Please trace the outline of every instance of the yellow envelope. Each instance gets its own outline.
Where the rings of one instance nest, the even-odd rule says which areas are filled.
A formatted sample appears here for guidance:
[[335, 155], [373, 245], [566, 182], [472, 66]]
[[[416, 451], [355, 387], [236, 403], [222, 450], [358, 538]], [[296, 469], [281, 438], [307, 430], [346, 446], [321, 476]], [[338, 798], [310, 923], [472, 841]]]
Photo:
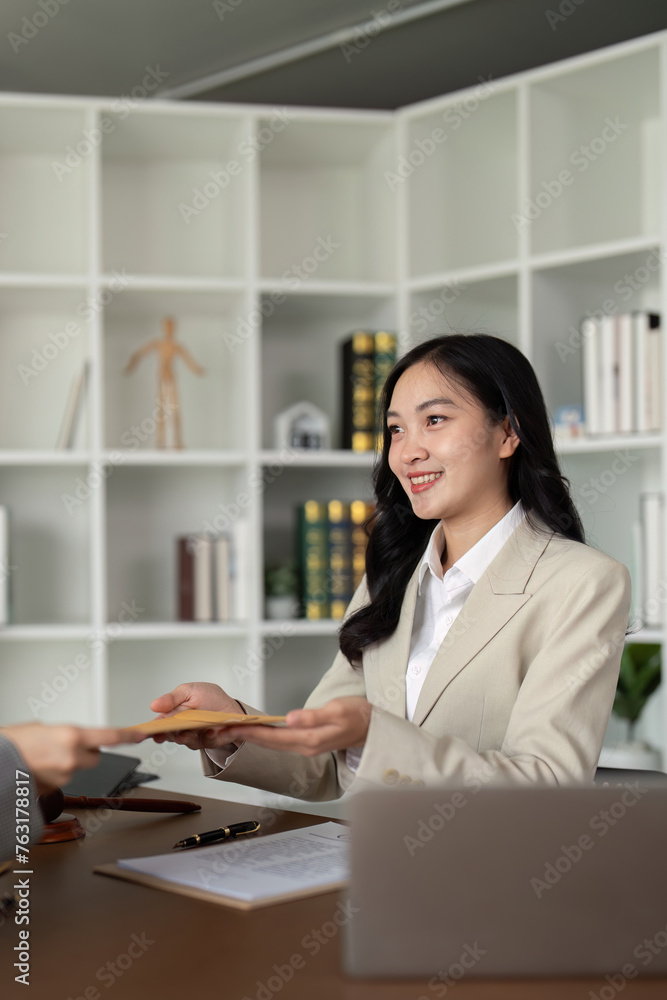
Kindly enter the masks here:
[[270, 725], [286, 721], [284, 716], [252, 715], [201, 710], [185, 710], [173, 716], [164, 718], [157, 718], [133, 726], [123, 727], [127, 730], [140, 731], [147, 735], [153, 735], [186, 730], [237, 725]]

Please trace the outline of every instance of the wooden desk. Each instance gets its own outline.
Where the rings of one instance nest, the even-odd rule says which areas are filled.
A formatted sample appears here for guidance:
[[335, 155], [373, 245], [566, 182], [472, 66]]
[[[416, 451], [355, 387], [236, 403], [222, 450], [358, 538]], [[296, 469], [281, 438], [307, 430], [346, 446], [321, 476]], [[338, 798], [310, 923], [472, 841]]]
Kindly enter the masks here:
[[[256, 807], [201, 798], [202, 812], [185, 816], [139, 813], [76, 811], [90, 833], [79, 842], [32, 847], [30, 938], [32, 961], [29, 989], [14, 983], [13, 948], [18, 942], [18, 928], [8, 919], [0, 929], [0, 998], [22, 997], [31, 1000], [95, 1000], [110, 995], [113, 1000], [210, 1000], [355, 1000], [440, 1000], [444, 986], [430, 988], [427, 981], [378, 983], [346, 980], [340, 970], [340, 932], [329, 938], [342, 898], [337, 892], [246, 913], [94, 874], [93, 866], [129, 856], [165, 852], [180, 838], [228, 823], [259, 817], [265, 834], [312, 824], [320, 819], [307, 814], [278, 813], [270, 826]], [[457, 1000], [588, 1000], [591, 996], [611, 998], [611, 988], [604, 980], [512, 981], [463, 980], [446, 991]], [[667, 994], [666, 980], [631, 980], [619, 994], [623, 999], [663, 1000]], [[166, 797], [168, 793], [142, 790], [140, 795]], [[290, 981], [279, 973], [292, 965]], [[313, 931], [322, 935], [323, 945], [316, 942]]]

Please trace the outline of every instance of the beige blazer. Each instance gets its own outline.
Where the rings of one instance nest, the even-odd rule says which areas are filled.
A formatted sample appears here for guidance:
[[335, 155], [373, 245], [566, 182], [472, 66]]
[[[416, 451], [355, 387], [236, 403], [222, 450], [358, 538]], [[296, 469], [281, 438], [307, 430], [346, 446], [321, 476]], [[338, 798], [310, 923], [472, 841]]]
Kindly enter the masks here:
[[[437, 653], [422, 688], [412, 722], [405, 715], [405, 680], [418, 583], [418, 567], [409, 581], [395, 634], [363, 651], [363, 670], [355, 670], [341, 652], [308, 699], [306, 707], [317, 707], [340, 695], [362, 695], [374, 705], [368, 735], [356, 776], [347, 766], [345, 751], [310, 757], [243, 744], [224, 771], [202, 753], [204, 774], [310, 800], [339, 797], [344, 791], [382, 784], [454, 783], [478, 790], [483, 784], [541, 782], [556, 784], [592, 780], [611, 711], [630, 607], [630, 576], [625, 566], [590, 546], [562, 538], [549, 530], [534, 531], [525, 521], [520, 524], [476, 584]], [[364, 579], [347, 610], [348, 615], [369, 601]]]

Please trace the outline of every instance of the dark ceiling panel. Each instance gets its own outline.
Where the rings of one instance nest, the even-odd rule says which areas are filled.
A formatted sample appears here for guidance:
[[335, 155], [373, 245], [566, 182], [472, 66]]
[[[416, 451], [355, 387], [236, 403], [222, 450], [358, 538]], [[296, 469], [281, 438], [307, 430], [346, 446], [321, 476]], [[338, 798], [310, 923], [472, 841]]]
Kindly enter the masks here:
[[[118, 96], [140, 84], [147, 66], [158, 66], [166, 75], [164, 92], [220, 72], [241, 68], [259, 57], [277, 55], [293, 46], [380, 15], [385, 22], [388, 5], [398, 3], [397, 14], [421, 7], [421, 0], [238, 0], [203, 0], [73, 0], [48, 17], [35, 0], [2, 0], [0, 7], [0, 91]], [[339, 47], [194, 95], [197, 100], [349, 107], [393, 108], [472, 85], [482, 76], [497, 78], [667, 27], [667, 0], [452, 0], [452, 6], [441, 12], [383, 30], [357, 49]], [[42, 27], [29, 27], [37, 15]]]
[[[383, 32], [356, 53], [346, 55], [338, 48], [281, 68], [198, 95], [197, 100], [207, 100], [391, 109], [473, 85], [483, 76], [494, 79], [667, 28], [667, 0], [584, 0], [577, 6], [573, 0], [480, 0]], [[560, 14], [560, 8], [574, 11], [568, 15]]]

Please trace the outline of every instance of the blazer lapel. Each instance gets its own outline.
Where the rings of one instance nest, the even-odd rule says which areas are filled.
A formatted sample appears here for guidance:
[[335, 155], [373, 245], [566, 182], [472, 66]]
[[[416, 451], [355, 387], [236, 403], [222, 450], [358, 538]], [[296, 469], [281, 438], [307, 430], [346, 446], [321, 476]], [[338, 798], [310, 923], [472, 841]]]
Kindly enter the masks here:
[[[474, 586], [467, 600], [439, 648], [432, 663], [418, 699], [413, 719], [414, 724], [421, 725], [447, 686], [470, 661], [503, 627], [530, 598], [524, 591], [530, 577], [553, 532], [534, 532], [524, 520], [513, 533], [482, 576]], [[402, 661], [404, 670], [408, 659], [407, 654]]]

